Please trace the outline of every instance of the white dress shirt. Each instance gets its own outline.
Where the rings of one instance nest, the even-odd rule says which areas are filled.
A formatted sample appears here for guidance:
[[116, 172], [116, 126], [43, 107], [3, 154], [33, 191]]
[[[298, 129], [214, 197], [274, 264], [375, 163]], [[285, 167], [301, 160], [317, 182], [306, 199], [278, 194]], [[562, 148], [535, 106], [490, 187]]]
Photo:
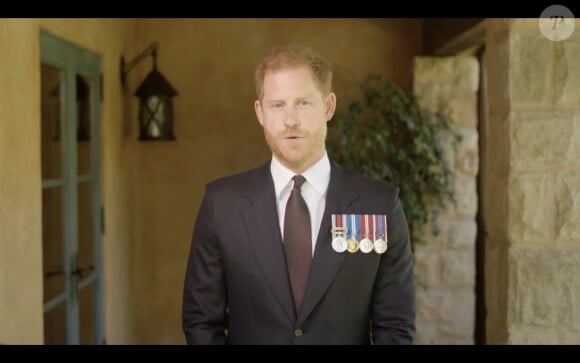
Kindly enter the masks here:
[[[312, 236], [312, 254], [314, 252], [319, 231], [325, 207], [325, 200], [330, 179], [330, 163], [326, 151], [324, 156], [317, 162], [301, 174], [306, 178], [306, 182], [302, 185], [302, 195], [307, 205], [309, 211], [310, 217]], [[270, 167], [275, 189], [277, 206], [281, 236], [284, 236], [284, 221], [286, 205], [293, 187], [293, 182], [292, 177], [296, 174], [284, 166], [273, 155]]]

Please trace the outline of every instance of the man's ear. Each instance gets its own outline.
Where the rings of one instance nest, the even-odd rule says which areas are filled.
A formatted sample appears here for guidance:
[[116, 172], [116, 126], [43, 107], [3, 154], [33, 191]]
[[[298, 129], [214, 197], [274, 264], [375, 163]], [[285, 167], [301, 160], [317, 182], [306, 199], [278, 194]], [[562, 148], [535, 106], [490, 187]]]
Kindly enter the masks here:
[[326, 96], [325, 101], [325, 108], [326, 120], [327, 122], [331, 120], [334, 114], [336, 107], [336, 95], [332, 92], [331, 92]]
[[262, 113], [262, 109], [260, 100], [256, 100], [254, 104], [255, 112], [258, 120], [261, 125], [263, 126], [263, 120]]

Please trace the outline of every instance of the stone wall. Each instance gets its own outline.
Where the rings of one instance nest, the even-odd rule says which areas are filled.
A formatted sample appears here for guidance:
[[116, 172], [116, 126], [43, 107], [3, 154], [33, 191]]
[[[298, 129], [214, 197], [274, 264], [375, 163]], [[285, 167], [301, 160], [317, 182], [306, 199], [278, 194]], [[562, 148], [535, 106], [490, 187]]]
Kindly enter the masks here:
[[462, 135], [462, 141], [457, 153], [449, 146], [447, 157], [454, 172], [455, 184], [456, 206], [449, 206], [438, 222], [441, 232], [438, 236], [429, 236], [424, 244], [419, 244], [415, 247], [417, 287], [417, 329], [416, 344], [474, 344], [475, 304], [475, 257], [477, 199], [476, 181], [479, 165], [477, 119], [477, 93], [479, 86], [479, 65], [476, 58], [469, 56], [459, 57], [435, 58], [420, 57], [415, 59], [415, 73], [414, 90], [423, 106], [443, 113], [453, 119], [455, 127]]
[[[508, 213], [508, 263], [507, 318], [508, 344], [580, 344], [580, 242], [580, 22], [576, 20], [574, 33], [565, 41], [550, 41], [539, 30], [537, 18], [492, 23], [491, 32], [508, 28], [508, 41], [504, 43], [504, 51], [508, 53], [509, 89], [509, 114], [510, 161]], [[487, 260], [487, 268], [492, 269], [493, 261]]]
[[[477, 63], [472, 58], [418, 58], [415, 65], [415, 91], [426, 106], [442, 111], [453, 118], [465, 138], [459, 153], [450, 157], [454, 162], [458, 203], [441, 221], [442, 234], [416, 249], [418, 288], [417, 344], [473, 344], [475, 290], [475, 239], [478, 229], [484, 239], [485, 343], [491, 344], [580, 344], [580, 298], [580, 191], [580, 21], [575, 20], [575, 31], [566, 40], [554, 41], [546, 38], [539, 29], [539, 19], [487, 19], [484, 64], [486, 90], [484, 107], [485, 121], [477, 135]], [[475, 226], [477, 205], [475, 185], [479, 167], [481, 175], [480, 207], [483, 225]], [[483, 138], [484, 149], [477, 151], [479, 137]], [[478, 152], [484, 162], [479, 165]]]

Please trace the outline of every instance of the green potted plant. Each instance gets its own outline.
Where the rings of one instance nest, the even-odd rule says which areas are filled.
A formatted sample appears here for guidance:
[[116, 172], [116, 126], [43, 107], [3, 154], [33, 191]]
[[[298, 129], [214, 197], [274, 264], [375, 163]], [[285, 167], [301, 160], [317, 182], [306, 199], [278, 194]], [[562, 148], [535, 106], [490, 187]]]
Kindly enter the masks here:
[[413, 94], [403, 89], [384, 76], [371, 75], [362, 83], [362, 98], [350, 104], [345, 114], [336, 114], [330, 125], [327, 143], [330, 156], [348, 168], [359, 171], [371, 177], [390, 181], [400, 188], [399, 195], [404, 208], [409, 225], [413, 245], [424, 240], [425, 228], [429, 222], [435, 235], [439, 233], [437, 222], [440, 211], [444, 209], [447, 202], [455, 203], [453, 188], [453, 174], [444, 155], [445, 143], [450, 142], [456, 151], [462, 136], [452, 126], [452, 120], [440, 113], [421, 107]]

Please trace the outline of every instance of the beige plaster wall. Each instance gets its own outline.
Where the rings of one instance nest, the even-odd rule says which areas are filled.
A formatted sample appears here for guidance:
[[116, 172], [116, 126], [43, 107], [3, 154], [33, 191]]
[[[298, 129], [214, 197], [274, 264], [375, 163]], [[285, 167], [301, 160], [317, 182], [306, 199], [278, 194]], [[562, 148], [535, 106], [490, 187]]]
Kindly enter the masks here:
[[102, 125], [103, 202], [109, 212], [105, 219], [107, 229], [103, 239], [105, 291], [105, 315], [106, 335], [111, 340], [121, 342], [131, 336], [131, 314], [133, 310], [125, 292], [129, 283], [129, 249], [134, 227], [132, 220], [134, 204], [130, 203], [131, 197], [134, 145], [123, 136], [122, 100], [118, 72], [119, 57], [134, 22], [126, 19], [1, 19], [0, 24], [0, 42], [5, 50], [0, 58], [0, 136], [0, 319], [0, 344], [43, 344], [42, 274], [41, 178], [40, 173], [40, 75], [39, 32], [41, 28], [101, 55], [101, 67], [104, 77], [104, 100], [101, 111]]
[[[40, 143], [40, 91], [38, 34], [41, 28], [101, 55], [101, 67], [104, 79], [104, 99], [102, 103], [102, 187], [105, 210], [105, 233], [103, 237], [105, 334], [108, 344], [180, 344], [184, 342], [180, 321], [182, 282], [193, 224], [206, 181], [262, 164], [270, 156], [253, 111], [254, 90], [253, 69], [258, 59], [276, 45], [289, 42], [301, 42], [319, 49], [336, 65], [335, 88], [341, 109], [355, 96], [358, 83], [370, 73], [384, 73], [408, 89], [412, 83], [412, 58], [421, 53], [421, 20], [399, 19], [1, 19], [0, 24], [0, 41], [5, 51], [0, 59], [0, 259], [0, 344], [43, 344]], [[179, 93], [174, 100], [176, 142], [137, 142], [137, 100], [132, 94], [150, 69], [151, 59], [143, 60], [129, 74], [125, 88], [119, 81], [119, 61], [121, 54], [129, 61], [153, 41], [159, 41], [158, 66]]]
[[7, 20], [0, 20], [0, 42], [3, 46], [5, 55], [0, 57], [0, 98], [1, 102], [0, 113], [0, 322], [0, 343], [6, 344], [17, 343], [42, 343], [42, 294], [40, 206], [39, 202], [41, 198], [39, 136], [40, 132], [39, 122], [40, 108], [30, 105], [40, 105], [39, 92], [39, 60], [38, 46], [28, 46], [32, 43], [38, 43], [38, 26], [34, 20]]

